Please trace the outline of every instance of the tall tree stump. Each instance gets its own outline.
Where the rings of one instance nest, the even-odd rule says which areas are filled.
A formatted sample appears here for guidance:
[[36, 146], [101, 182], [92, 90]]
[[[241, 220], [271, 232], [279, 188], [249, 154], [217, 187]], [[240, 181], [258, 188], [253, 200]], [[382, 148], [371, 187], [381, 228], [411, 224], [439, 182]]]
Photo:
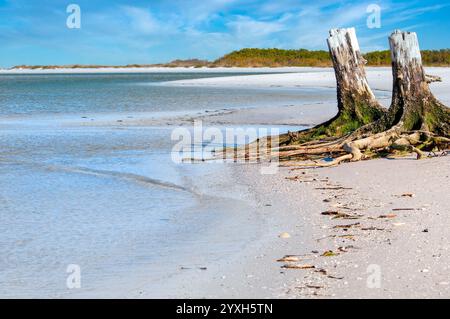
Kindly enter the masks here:
[[336, 76], [337, 88], [338, 114], [332, 119], [309, 130], [293, 134], [288, 135], [289, 138], [286, 144], [300, 144], [311, 140], [325, 138], [338, 138], [350, 133], [362, 126], [379, 119], [385, 113], [385, 109], [379, 104], [369, 86], [364, 68], [366, 61], [361, 54], [354, 27], [347, 29], [334, 29], [330, 31], [330, 35], [327, 41]]
[[352, 160], [358, 160], [369, 156], [363, 156], [362, 150], [382, 150], [416, 152], [419, 158], [424, 156], [423, 150], [445, 149], [450, 141], [450, 110], [435, 98], [429, 87], [429, 81], [424, 70], [417, 34], [412, 32], [403, 32], [397, 30], [389, 38], [392, 60], [393, 86], [392, 103], [390, 109], [381, 119], [354, 132], [343, 146], [345, 150], [353, 155]]
[[376, 99], [368, 83], [364, 67], [367, 62], [361, 54], [354, 27], [349, 29], [335, 29], [330, 31], [330, 36], [328, 39], [328, 44], [335, 72], [337, 84], [338, 106], [339, 112], [337, 117], [342, 117], [343, 120], [357, 121], [360, 125], [370, 123], [380, 118], [384, 111]]
[[400, 124], [404, 130], [419, 130], [432, 132], [444, 136], [449, 136], [449, 109], [437, 100], [431, 92], [423, 67], [421, 54], [418, 39], [416, 33], [396, 31], [389, 37], [393, 66], [393, 74], [394, 80], [392, 105], [389, 114], [393, 125]]
[[356, 134], [356, 136], [379, 133], [395, 127], [402, 132], [415, 131], [426, 131], [440, 136], [449, 137], [450, 121], [450, 113], [449, 109], [435, 98], [430, 89], [429, 84], [429, 80], [424, 71], [420, 49], [417, 34], [412, 32], [404, 32], [396, 30], [389, 38], [392, 60], [393, 86], [392, 103], [388, 112], [379, 120], [374, 123], [360, 129]]

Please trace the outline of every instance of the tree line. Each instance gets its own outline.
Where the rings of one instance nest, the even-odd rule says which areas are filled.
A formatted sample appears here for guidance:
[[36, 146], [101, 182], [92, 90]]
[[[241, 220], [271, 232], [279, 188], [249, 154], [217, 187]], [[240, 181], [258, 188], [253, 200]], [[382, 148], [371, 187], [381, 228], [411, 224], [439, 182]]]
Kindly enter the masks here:
[[[272, 49], [263, 49], [250, 48], [232, 52], [224, 56], [213, 62], [208, 66], [215, 67], [271, 67], [293, 66], [329, 67], [333, 65], [328, 51], [319, 50], [317, 51], [312, 51], [304, 49], [294, 50]], [[426, 50], [422, 51], [422, 58], [425, 66], [450, 66], [450, 49], [443, 49], [441, 50]], [[367, 65], [372, 66], [391, 66], [391, 55], [389, 50], [385, 51], [376, 51], [367, 53], [363, 55], [367, 61]]]
[[[322, 50], [313, 51], [304, 49], [292, 50], [277, 49], [273, 48], [269, 49], [248, 48], [232, 52], [214, 61], [201, 60], [197, 59], [177, 60], [168, 63], [152, 64], [136, 64], [121, 66], [81, 65], [67, 65], [63, 66], [49, 65], [46, 66], [40, 65], [31, 66], [25, 65], [16, 66], [11, 69], [53, 69], [68, 68], [72, 69], [83, 68], [131, 68], [154, 67], [192, 67], [196, 68], [209, 67], [213, 68], [216, 67], [331, 67], [332, 63], [329, 52]], [[450, 49], [444, 49], [440, 50], [425, 50], [421, 52], [424, 66], [443, 66], [450, 67]], [[390, 50], [369, 52], [363, 55], [366, 60], [368, 66], [391, 66], [391, 59]]]

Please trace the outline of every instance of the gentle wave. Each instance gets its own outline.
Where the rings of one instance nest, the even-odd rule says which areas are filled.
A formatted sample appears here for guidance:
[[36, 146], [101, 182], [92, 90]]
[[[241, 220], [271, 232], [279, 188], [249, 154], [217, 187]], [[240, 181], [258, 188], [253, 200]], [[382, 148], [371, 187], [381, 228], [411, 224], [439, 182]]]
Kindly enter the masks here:
[[56, 165], [50, 165], [41, 163], [21, 161], [11, 161], [4, 158], [0, 160], [1, 162], [9, 164], [15, 164], [31, 166], [33, 168], [44, 169], [48, 171], [62, 171], [71, 173], [75, 173], [89, 175], [101, 177], [110, 177], [142, 184], [147, 185], [155, 186], [178, 191], [187, 192], [195, 195], [199, 195], [195, 191], [186, 187], [165, 181], [160, 180], [145, 176], [136, 174], [123, 172], [95, 169], [83, 167], [76, 167]]

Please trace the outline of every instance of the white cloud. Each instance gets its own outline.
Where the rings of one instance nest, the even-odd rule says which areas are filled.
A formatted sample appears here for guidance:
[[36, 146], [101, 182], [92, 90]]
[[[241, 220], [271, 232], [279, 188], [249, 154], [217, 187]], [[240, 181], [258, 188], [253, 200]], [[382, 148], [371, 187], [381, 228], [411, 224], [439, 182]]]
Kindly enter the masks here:
[[125, 15], [129, 20], [129, 27], [131, 27], [132, 31], [145, 35], [165, 34], [176, 33], [180, 27], [177, 19], [164, 20], [156, 18], [152, 12], [148, 9], [138, 7], [128, 6], [121, 6], [120, 10], [121, 9]]
[[233, 20], [229, 21], [226, 25], [235, 36], [248, 38], [249, 37], [258, 37], [271, 35], [271, 34], [285, 30], [286, 26], [282, 22], [278, 21], [259, 21], [255, 19], [251, 18], [247, 16], [236, 16]]

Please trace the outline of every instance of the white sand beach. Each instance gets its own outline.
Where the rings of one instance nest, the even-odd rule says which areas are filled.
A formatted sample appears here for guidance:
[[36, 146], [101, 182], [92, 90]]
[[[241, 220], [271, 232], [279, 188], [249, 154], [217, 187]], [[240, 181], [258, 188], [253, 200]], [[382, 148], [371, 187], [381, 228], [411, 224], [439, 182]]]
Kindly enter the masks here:
[[147, 301], [151, 312], [184, 318], [270, 317], [285, 312], [302, 315], [308, 303], [320, 315], [326, 307], [316, 307], [317, 302], [331, 302], [330, 312], [351, 315], [353, 308], [336, 305], [341, 300], [450, 299], [450, 0], [309, 1], [291, 0], [154, 0], [62, 1], [0, 0], [0, 300], [73, 300], [82, 312], [82, 300], [109, 300], [121, 308], [121, 300]]
[[[254, 75], [231, 77], [213, 78], [182, 81], [175, 81], [167, 84], [177, 86], [202, 86], [206, 87], [211, 86], [232, 86], [240, 87], [244, 86], [257, 87], [284, 87], [288, 88], [309, 87], [313, 87], [336, 88], [334, 70], [330, 68], [291, 68], [292, 73], [286, 74]], [[366, 67], [367, 77], [373, 91], [392, 91], [392, 73], [391, 68], [382, 67], [378, 68], [370, 67]], [[449, 76], [449, 68], [430, 67], [426, 69], [427, 74], [439, 76], [445, 81], [433, 84], [433, 92], [442, 99], [449, 99], [448, 92], [448, 88], [446, 84], [446, 80]], [[280, 68], [279, 71], [284, 73], [288, 68]], [[255, 69], [263, 71], [268, 69]]]
[[[203, 271], [195, 268], [182, 270], [158, 290], [142, 285], [140, 297], [206, 298], [447, 298], [450, 294], [448, 273], [449, 261], [448, 230], [450, 223], [446, 213], [450, 207], [446, 199], [450, 182], [450, 167], [448, 158], [416, 161], [409, 158], [397, 160], [379, 160], [341, 165], [340, 167], [316, 170], [292, 171], [285, 169], [275, 176], [262, 176], [257, 168], [240, 166], [232, 169], [232, 175], [220, 176], [217, 184], [207, 184], [208, 189], [221, 189], [228, 178], [234, 178], [234, 185], [252, 199], [250, 207], [240, 212], [250, 225], [257, 225], [257, 236], [244, 225], [238, 226], [244, 236], [255, 239], [243, 247], [240, 253], [201, 264], [209, 270]], [[361, 216], [354, 220], [334, 220], [320, 213], [331, 210]], [[314, 267], [313, 269], [282, 269], [289, 262], [277, 262], [285, 256], [294, 256], [295, 264]], [[215, 233], [215, 238], [225, 236], [227, 229], [222, 229], [223, 233]], [[319, 190], [319, 188], [337, 188], [342, 186], [344, 190]], [[280, 238], [280, 233], [289, 233], [290, 238]], [[328, 251], [333, 251], [333, 255], [328, 257], [321, 256]], [[372, 279], [378, 272], [380, 276], [377, 282]], [[340, 225], [353, 225], [346, 228], [334, 228]], [[298, 180], [286, 180], [298, 176]]]
[[[52, 293], [49, 282], [43, 286], [44, 297], [165, 298], [387, 298], [446, 298], [450, 297], [449, 217], [450, 156], [418, 160], [412, 158], [384, 159], [343, 164], [333, 168], [298, 170], [281, 167], [276, 175], [262, 175], [258, 164], [189, 164], [173, 167], [159, 157], [146, 159], [145, 149], [155, 147], [150, 137], [161, 137], [164, 145], [157, 145], [157, 152], [171, 146], [167, 132], [176, 127], [191, 127], [194, 120], [202, 120], [205, 126], [269, 126], [293, 129], [320, 123], [332, 117], [336, 112], [334, 72], [330, 69], [313, 68], [241, 70], [248, 72], [280, 72], [275, 74], [264, 74], [182, 80], [155, 84], [172, 88], [250, 88], [253, 94], [284, 92], [289, 97], [276, 104], [197, 110], [193, 112], [154, 113], [134, 112], [39, 116], [34, 119], [17, 115], [0, 118], [0, 129], [10, 136], [32, 136], [36, 130], [42, 140], [33, 140], [32, 151], [16, 147], [0, 155], [0, 163], [7, 166], [1, 176], [10, 183], [12, 189], [37, 175], [10, 176], [9, 169], [24, 170], [35, 161], [41, 165], [37, 168], [45, 186], [61, 183], [70, 176], [82, 187], [92, 179], [97, 181], [84, 191], [72, 195], [70, 185], [62, 184], [61, 193], [52, 194], [59, 209], [69, 209], [75, 216], [84, 204], [97, 200], [88, 192], [103, 189], [99, 206], [87, 205], [87, 209], [95, 211], [107, 206], [113, 216], [99, 216], [95, 228], [111, 218], [111, 223], [100, 229], [82, 228], [75, 235], [87, 232], [112, 232], [115, 221], [126, 225], [120, 238], [107, 238], [96, 246], [99, 250], [112, 245], [126, 253], [106, 265], [119, 267], [119, 271], [101, 277], [101, 284], [77, 291]], [[121, 207], [133, 207], [140, 212], [150, 211], [146, 190], [161, 185], [171, 190], [170, 197], [180, 191], [196, 203], [180, 211], [176, 207], [170, 217], [156, 216], [158, 222], [173, 223], [169, 231], [161, 232], [143, 226], [131, 234], [134, 242], [128, 243], [134, 219], [139, 223], [155, 216], [140, 216], [131, 208], [126, 217], [120, 217]], [[392, 78], [390, 68], [368, 68], [368, 79], [376, 95], [385, 106], [389, 106]], [[431, 84], [432, 90], [444, 104], [450, 105], [450, 68], [427, 68], [428, 74], [442, 76], [442, 82]], [[292, 101], [290, 94], [301, 88], [309, 99]], [[151, 231], [155, 244], [146, 248], [145, 236]], [[327, 211], [339, 211], [341, 220], [321, 214]], [[32, 240], [26, 238], [16, 244], [25, 251]], [[15, 203], [5, 196], [3, 207], [8, 208]], [[22, 287], [24, 280], [16, 279], [10, 287]], [[0, 293], [8, 297], [17, 295], [10, 289]], [[16, 159], [23, 154], [31, 159], [25, 163]], [[46, 150], [57, 148], [57, 160]], [[30, 201], [40, 201], [37, 188]], [[306, 269], [294, 269], [282, 267], [293, 264]], [[42, 296], [24, 288], [30, 297]], [[168, 202], [166, 194], [154, 201]], [[99, 279], [93, 270], [88, 280]], [[150, 263], [146, 259], [148, 250], [152, 252]], [[141, 255], [131, 256], [136, 249]], [[99, 71], [114, 73], [116, 69]], [[48, 180], [49, 171], [55, 179]], [[116, 201], [123, 205], [113, 208]], [[80, 157], [70, 158], [72, 152]]]
[[[194, 270], [182, 270], [163, 290], [163, 297], [216, 298], [448, 298], [450, 294], [450, 281], [448, 269], [450, 263], [448, 230], [450, 226], [448, 192], [450, 188], [450, 163], [448, 156], [417, 161], [411, 157], [393, 160], [385, 159], [343, 164], [333, 168], [304, 170], [281, 168], [279, 174], [263, 176], [255, 165], [234, 165], [229, 171], [214, 177], [214, 182], [203, 187], [221, 191], [230, 182], [249, 199], [253, 209], [242, 211], [249, 224], [258, 224], [258, 237], [231, 258], [219, 259], [208, 266], [208, 271]], [[290, 123], [318, 123], [336, 112], [333, 102], [317, 105], [308, 105], [237, 111], [231, 114], [204, 116], [204, 120], [210, 123]], [[334, 73], [320, 69], [311, 73], [243, 76], [175, 82], [167, 85], [290, 87], [307, 86], [334, 87]], [[432, 84], [432, 90], [441, 101], [450, 105], [450, 70], [445, 68], [429, 68], [427, 73], [443, 77], [443, 82]], [[368, 68], [368, 78], [374, 90], [391, 91], [391, 69]], [[283, 269], [288, 262], [277, 262], [285, 256], [293, 256], [294, 264], [310, 267], [312, 269]], [[328, 210], [358, 217], [337, 219], [321, 214]], [[156, 297], [158, 293], [151, 292], [143, 286], [142, 296]], [[242, 232], [250, 237], [254, 236], [243, 225]], [[279, 238], [282, 233], [288, 233], [290, 238]], [[390, 101], [386, 98], [383, 103], [388, 106]]]

